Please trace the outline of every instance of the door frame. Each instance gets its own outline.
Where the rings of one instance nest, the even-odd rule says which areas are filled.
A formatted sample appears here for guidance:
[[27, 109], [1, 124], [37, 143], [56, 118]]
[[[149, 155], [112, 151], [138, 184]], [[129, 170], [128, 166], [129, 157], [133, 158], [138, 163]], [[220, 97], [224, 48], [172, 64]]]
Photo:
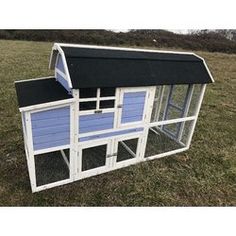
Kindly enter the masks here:
[[[146, 87], [146, 86], [144, 87], [129, 87], [119, 88], [118, 91], [119, 96], [118, 97], [117, 113], [116, 122], [116, 127], [118, 128], [122, 128], [137, 125], [143, 125], [146, 121], [148, 117], [147, 114], [148, 109], [148, 105], [151, 93], [151, 88], [154, 88], [150, 86]], [[143, 116], [141, 121], [130, 122], [124, 123], [122, 125], [121, 121], [123, 108], [123, 103], [124, 95], [127, 92], [146, 92], [146, 95], [144, 105]], [[119, 109], [120, 104], [122, 107], [120, 108]]]
[[[96, 141], [92, 140], [78, 145], [78, 152], [76, 158], [75, 178], [75, 180], [81, 179], [96, 175], [106, 172], [110, 170], [112, 165], [111, 159], [112, 151], [112, 141], [111, 139], [108, 139], [104, 140], [100, 140]], [[105, 145], [107, 146], [106, 151], [106, 162], [104, 166], [99, 167], [84, 171], [82, 171], [82, 153], [83, 149], [92, 148], [92, 147], [101, 146], [101, 145]]]
[[[112, 163], [112, 169], [117, 169], [123, 167], [128, 166], [135, 163], [139, 162], [139, 161], [141, 158], [141, 153], [142, 141], [143, 133], [141, 134], [133, 134], [128, 136], [122, 137], [117, 137], [113, 139], [113, 149], [112, 154], [113, 152]], [[134, 138], [138, 138], [138, 141], [136, 151], [136, 155], [134, 158], [125, 160], [118, 162], [117, 163], [118, 149], [118, 144], [120, 141], [124, 141], [132, 139], [136, 139]]]

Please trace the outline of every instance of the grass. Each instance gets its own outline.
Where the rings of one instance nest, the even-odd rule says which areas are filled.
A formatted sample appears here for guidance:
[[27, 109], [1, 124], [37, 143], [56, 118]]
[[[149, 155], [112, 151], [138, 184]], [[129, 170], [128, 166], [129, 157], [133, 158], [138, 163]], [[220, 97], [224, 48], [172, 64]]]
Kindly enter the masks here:
[[139, 164], [56, 188], [33, 194], [31, 193], [24, 150], [20, 114], [18, 110], [14, 85], [13, 81], [54, 74], [47, 69], [52, 43], [13, 41], [0, 40], [0, 113], [1, 117], [0, 128], [0, 206], [7, 206], [141, 206], [236, 206], [236, 121], [236, 105], [235, 101], [236, 95], [236, 54], [230, 54], [202, 52], [195, 52], [205, 58], [214, 77], [217, 82], [208, 86], [190, 149], [186, 152], [168, 157]]

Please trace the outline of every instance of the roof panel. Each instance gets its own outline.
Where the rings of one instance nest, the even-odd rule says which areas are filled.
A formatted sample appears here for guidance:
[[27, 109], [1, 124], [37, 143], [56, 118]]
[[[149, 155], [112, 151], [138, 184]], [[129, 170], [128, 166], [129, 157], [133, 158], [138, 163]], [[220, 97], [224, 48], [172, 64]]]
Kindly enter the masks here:
[[80, 88], [97, 87], [127, 87], [144, 86], [178, 84], [196, 84], [211, 83], [212, 81], [202, 59], [193, 54], [175, 53], [170, 53], [135, 51], [92, 48], [67, 47], [63, 46], [62, 49], [65, 55], [70, 76], [71, 77], [72, 87], [76, 89]]
[[18, 101], [19, 107], [25, 107], [33, 105], [56, 101], [61, 100], [72, 98], [72, 96], [68, 94], [67, 90], [64, 89], [61, 84], [56, 81], [55, 78], [48, 78], [46, 79], [42, 79], [32, 80], [21, 82], [20, 81], [15, 83], [16, 90]]

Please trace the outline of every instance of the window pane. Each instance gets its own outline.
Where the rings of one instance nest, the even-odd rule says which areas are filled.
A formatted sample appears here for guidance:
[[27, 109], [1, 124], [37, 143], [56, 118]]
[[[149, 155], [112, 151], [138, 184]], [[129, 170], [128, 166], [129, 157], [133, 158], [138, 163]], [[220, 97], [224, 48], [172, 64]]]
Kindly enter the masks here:
[[79, 92], [80, 98], [95, 98], [97, 95], [97, 88], [86, 88], [84, 89], [80, 89]]
[[114, 108], [115, 101], [113, 100], [106, 100], [104, 101], [100, 101], [100, 109], [109, 108]]
[[115, 91], [116, 89], [112, 87], [108, 87], [110, 88], [101, 88], [100, 92], [100, 96], [102, 97], [115, 96]]
[[86, 110], [91, 110], [96, 109], [96, 102], [95, 101], [93, 102], [80, 102], [79, 108], [81, 111]]

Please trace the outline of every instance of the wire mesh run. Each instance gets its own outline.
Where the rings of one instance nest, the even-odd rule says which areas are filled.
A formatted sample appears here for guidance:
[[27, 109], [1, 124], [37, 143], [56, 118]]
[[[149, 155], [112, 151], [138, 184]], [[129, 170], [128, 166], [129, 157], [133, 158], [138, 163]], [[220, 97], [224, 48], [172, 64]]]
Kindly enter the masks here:
[[104, 166], [106, 165], [107, 145], [105, 144], [106, 145], [101, 145], [93, 147], [86, 148], [82, 149], [82, 171], [85, 171], [93, 169]]
[[43, 154], [35, 155], [35, 161], [36, 181], [36, 185], [39, 186], [52, 183], [63, 180], [68, 179], [69, 179], [70, 175], [69, 166], [70, 161], [69, 156], [69, 149], [64, 149], [66, 150], [52, 152]]
[[156, 155], [183, 148], [187, 146], [189, 135], [192, 128], [193, 121], [184, 121], [186, 122], [181, 122], [160, 126], [156, 126], [149, 128], [148, 136], [147, 141], [145, 152], [145, 158]]
[[175, 119], [196, 115], [195, 113], [196, 107], [200, 98], [201, 85], [177, 85], [161, 86], [157, 86], [154, 100], [152, 113], [151, 118], [151, 123], [159, 121]]
[[117, 157], [116, 161], [119, 162], [132, 159], [136, 157], [137, 148], [138, 144], [138, 138], [133, 138], [135, 139], [131, 139], [123, 141], [119, 141], [118, 144], [118, 148]]

